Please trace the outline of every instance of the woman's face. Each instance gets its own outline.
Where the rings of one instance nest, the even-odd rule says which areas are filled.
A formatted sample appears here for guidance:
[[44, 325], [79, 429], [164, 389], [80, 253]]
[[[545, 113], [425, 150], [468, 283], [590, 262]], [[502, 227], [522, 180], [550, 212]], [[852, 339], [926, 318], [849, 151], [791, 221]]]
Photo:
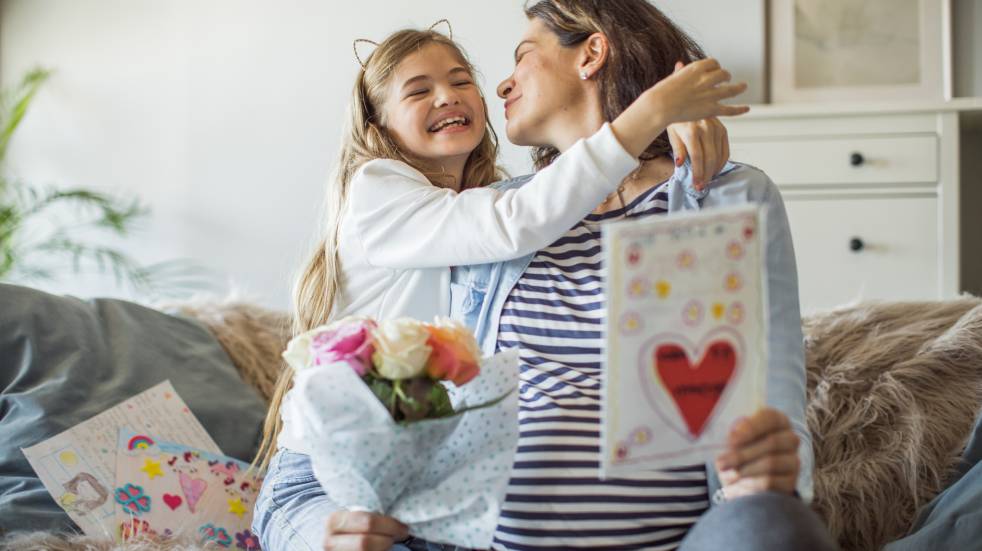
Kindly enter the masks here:
[[548, 29], [540, 20], [533, 18], [515, 51], [515, 68], [512, 74], [500, 84], [497, 90], [498, 96], [505, 100], [506, 133], [512, 143], [523, 146], [548, 146], [557, 143], [555, 137], [564, 116], [575, 117], [583, 99], [583, 85], [578, 77], [577, 64], [580, 49], [562, 47], [557, 36]]
[[486, 115], [482, 96], [471, 74], [450, 48], [439, 43], [431, 43], [406, 58], [397, 66], [389, 83], [383, 110], [385, 128], [400, 147], [410, 155], [437, 163], [448, 163], [466, 159], [482, 140], [486, 126]]

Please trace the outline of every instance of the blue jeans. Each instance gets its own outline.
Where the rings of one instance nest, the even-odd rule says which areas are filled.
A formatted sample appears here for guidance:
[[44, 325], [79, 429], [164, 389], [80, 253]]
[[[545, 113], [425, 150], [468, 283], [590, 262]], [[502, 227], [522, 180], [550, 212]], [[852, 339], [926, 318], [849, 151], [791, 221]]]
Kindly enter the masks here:
[[[828, 534], [820, 519], [801, 500], [786, 495], [760, 494], [712, 507], [695, 525], [682, 543], [678, 551], [698, 551], [724, 549], [731, 551], [831, 551], [838, 548]], [[339, 508], [329, 500], [313, 473], [308, 456], [280, 449], [272, 460], [257, 501], [251, 530], [259, 536], [262, 548], [267, 551], [320, 551], [323, 547], [327, 518]], [[414, 538], [393, 545], [392, 551], [458, 551], [456, 546], [437, 544]]]

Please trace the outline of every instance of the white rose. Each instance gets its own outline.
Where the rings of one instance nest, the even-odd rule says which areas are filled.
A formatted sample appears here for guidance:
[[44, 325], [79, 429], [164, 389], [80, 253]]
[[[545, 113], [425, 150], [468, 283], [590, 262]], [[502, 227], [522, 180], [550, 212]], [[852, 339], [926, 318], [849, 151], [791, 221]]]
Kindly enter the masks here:
[[432, 350], [427, 344], [429, 333], [420, 322], [409, 318], [400, 318], [379, 323], [373, 334], [376, 349], [372, 360], [380, 376], [393, 380], [409, 379], [421, 375]]
[[295, 370], [300, 370], [310, 366], [310, 347], [314, 331], [311, 331], [297, 336], [290, 340], [285, 351], [281, 355], [289, 366]]

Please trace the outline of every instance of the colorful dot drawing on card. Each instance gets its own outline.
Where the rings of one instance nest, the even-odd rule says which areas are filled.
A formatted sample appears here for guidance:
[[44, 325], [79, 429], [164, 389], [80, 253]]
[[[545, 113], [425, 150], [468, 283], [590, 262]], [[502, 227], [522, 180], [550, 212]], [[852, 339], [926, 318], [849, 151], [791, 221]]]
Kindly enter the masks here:
[[712, 305], [712, 315], [714, 319], [718, 321], [722, 319], [725, 314], [726, 309], [724, 304], [717, 302]]
[[144, 463], [143, 467], [141, 469], [151, 480], [157, 477], [161, 477], [164, 475], [161, 466], [160, 462], [147, 458]]
[[642, 318], [637, 313], [629, 312], [622, 316], [620, 323], [620, 328], [623, 333], [628, 334], [638, 334], [643, 328]]
[[616, 453], [617, 459], [623, 460], [627, 458], [629, 454], [629, 449], [627, 445], [622, 444], [617, 447]]
[[127, 445], [127, 449], [131, 451], [136, 450], [150, 449], [155, 443], [150, 437], [142, 435], [132, 436]]
[[697, 300], [693, 300], [688, 302], [683, 309], [682, 316], [683, 323], [688, 326], [697, 326], [702, 322], [703, 316], [703, 307], [701, 301]]
[[660, 299], [664, 299], [668, 298], [671, 293], [672, 286], [668, 281], [660, 280], [655, 283], [654, 287], [656, 294]]
[[71, 450], [66, 450], [58, 455], [58, 460], [64, 465], [68, 467], [74, 467], [77, 463], [77, 455]]
[[754, 238], [755, 232], [755, 228], [751, 225], [747, 225], [743, 231], [743, 235], [745, 239], [749, 241]]
[[726, 253], [727, 257], [733, 260], [740, 260], [744, 255], [744, 248], [742, 244], [737, 241], [731, 241], [727, 246]]
[[745, 308], [741, 302], [735, 302], [728, 308], [727, 318], [729, 322], [735, 325], [739, 325], [744, 319], [745, 315]]
[[151, 498], [145, 494], [143, 488], [139, 486], [128, 483], [124, 486], [115, 490], [115, 500], [129, 513], [137, 516], [150, 511], [151, 507]]
[[641, 249], [640, 245], [634, 244], [628, 247], [627, 254], [627, 264], [632, 267], [637, 267], [641, 262], [642, 258], [641, 253]]
[[629, 286], [628, 295], [634, 298], [642, 298], [646, 296], [648, 291], [649, 283], [646, 279], [640, 277], [633, 279]]
[[690, 269], [694, 267], [696, 262], [696, 256], [694, 252], [689, 250], [687, 250], [680, 253], [677, 258], [677, 264], [679, 268], [685, 270]]
[[724, 289], [730, 292], [735, 292], [741, 290], [743, 286], [743, 281], [740, 275], [735, 272], [731, 272], [725, 277], [724, 284]]
[[631, 438], [632, 444], [637, 445], [643, 445], [647, 444], [651, 441], [652, 437], [652, 433], [650, 429], [646, 427], [641, 427], [634, 430], [631, 434]]

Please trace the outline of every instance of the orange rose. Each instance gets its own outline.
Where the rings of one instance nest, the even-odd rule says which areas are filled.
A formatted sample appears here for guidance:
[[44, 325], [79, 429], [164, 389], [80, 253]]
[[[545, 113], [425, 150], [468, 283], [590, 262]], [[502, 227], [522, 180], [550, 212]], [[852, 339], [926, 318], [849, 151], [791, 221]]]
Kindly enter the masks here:
[[432, 350], [426, 366], [426, 373], [433, 380], [448, 380], [459, 386], [466, 384], [479, 374], [479, 349], [473, 336], [467, 328], [460, 324], [449, 320], [439, 319], [434, 325], [425, 325], [430, 337], [427, 344]]

